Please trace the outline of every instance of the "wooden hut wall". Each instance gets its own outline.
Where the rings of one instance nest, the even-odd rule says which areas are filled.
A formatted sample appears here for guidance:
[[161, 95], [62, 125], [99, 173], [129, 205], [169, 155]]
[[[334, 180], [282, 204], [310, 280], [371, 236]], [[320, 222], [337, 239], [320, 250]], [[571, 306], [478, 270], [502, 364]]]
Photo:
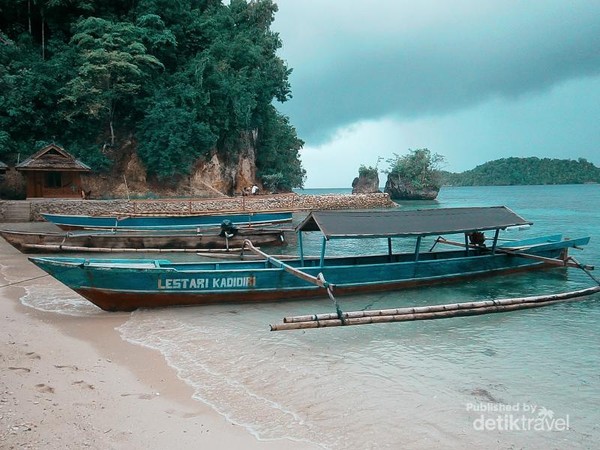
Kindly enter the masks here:
[[27, 198], [77, 198], [81, 196], [81, 177], [79, 172], [63, 171], [27, 171], [25, 174], [27, 178]]

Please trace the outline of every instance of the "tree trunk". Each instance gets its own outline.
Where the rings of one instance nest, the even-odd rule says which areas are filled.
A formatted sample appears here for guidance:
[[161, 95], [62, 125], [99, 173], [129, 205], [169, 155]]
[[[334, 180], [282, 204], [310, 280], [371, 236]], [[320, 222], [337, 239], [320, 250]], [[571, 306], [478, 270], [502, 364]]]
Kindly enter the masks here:
[[30, 36], [32, 33], [31, 14], [31, 0], [28, 0], [28, 29]]
[[45, 22], [44, 11], [42, 8], [41, 13], [42, 19], [41, 24], [41, 28], [42, 46], [42, 60], [45, 60]]
[[109, 116], [109, 123], [111, 138], [111, 146], [114, 147], [115, 143], [115, 138], [113, 122], [114, 118], [115, 102], [111, 102], [111, 106]]

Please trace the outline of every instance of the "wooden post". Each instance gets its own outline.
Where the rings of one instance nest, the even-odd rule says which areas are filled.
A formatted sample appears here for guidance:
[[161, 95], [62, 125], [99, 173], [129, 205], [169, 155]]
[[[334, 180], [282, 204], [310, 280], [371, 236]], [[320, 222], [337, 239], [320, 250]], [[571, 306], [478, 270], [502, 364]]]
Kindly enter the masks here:
[[496, 228], [495, 233], [492, 246], [492, 254], [495, 254], [496, 249], [499, 235], [500, 229], [497, 229]]
[[418, 262], [419, 258], [422, 236], [418, 236], [417, 239], [415, 251], [415, 262]]
[[130, 196], [128, 187], [125, 174], [123, 174], [124, 184], [125, 184], [127, 196], [127, 200], [130, 201]]
[[325, 251], [326, 247], [326, 243], [327, 241], [325, 236], [323, 236], [322, 239], [322, 244], [320, 256], [320, 267], [322, 268], [324, 267]]

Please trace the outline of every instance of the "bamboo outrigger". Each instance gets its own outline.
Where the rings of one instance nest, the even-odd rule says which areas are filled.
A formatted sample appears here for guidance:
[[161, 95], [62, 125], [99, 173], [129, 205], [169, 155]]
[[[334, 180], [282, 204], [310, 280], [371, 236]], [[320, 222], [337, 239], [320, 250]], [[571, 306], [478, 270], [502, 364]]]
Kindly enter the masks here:
[[[567, 249], [586, 245], [590, 238], [562, 239], [561, 235], [544, 236], [512, 242], [507, 246], [499, 241], [499, 232], [510, 227], [532, 225], [506, 207], [446, 208], [412, 211], [395, 210], [379, 211], [314, 211], [297, 226], [299, 257], [285, 262], [259, 251], [249, 242], [245, 247], [264, 258], [256, 261], [174, 262], [167, 260], [86, 259], [82, 258], [29, 258], [38, 266], [101, 308], [110, 311], [128, 311], [141, 307], [158, 307], [228, 302], [240, 303], [309, 298], [323, 296], [323, 287], [335, 302], [334, 295], [357, 294], [466, 280], [472, 278], [569, 265]], [[383, 239], [387, 240], [389, 250], [385, 254], [325, 257], [327, 243], [343, 239]], [[429, 236], [463, 234], [466, 242], [462, 248], [422, 251], [423, 238]], [[303, 232], [320, 232], [322, 236], [321, 254], [317, 257], [305, 257], [302, 238]], [[411, 238], [417, 241], [413, 252], [393, 252], [393, 241], [397, 238]], [[493, 231], [494, 237], [489, 248], [475, 238], [485, 231]], [[336, 305], [338, 319], [343, 323], [345, 319]]]
[[285, 317], [282, 324], [271, 325], [271, 331], [343, 326], [395, 322], [438, 319], [504, 312], [548, 306], [561, 302], [581, 300], [582, 297], [586, 297], [600, 292], [600, 285], [588, 288], [569, 292], [539, 296], [524, 297], [461, 303], [392, 309], [347, 312], [301, 316]]

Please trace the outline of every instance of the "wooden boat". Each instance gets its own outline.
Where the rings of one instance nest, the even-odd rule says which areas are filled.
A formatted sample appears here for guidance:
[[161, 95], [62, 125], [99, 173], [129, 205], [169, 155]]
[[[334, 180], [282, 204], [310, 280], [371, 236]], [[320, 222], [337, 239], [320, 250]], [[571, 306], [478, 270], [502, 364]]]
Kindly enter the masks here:
[[197, 228], [214, 227], [220, 226], [224, 221], [228, 221], [237, 226], [250, 226], [291, 222], [292, 218], [292, 212], [286, 211], [275, 211], [253, 212], [244, 211], [242, 212], [217, 212], [202, 214], [178, 214], [164, 215], [150, 214], [112, 215], [108, 216], [100, 215], [96, 216], [84, 215], [69, 215], [42, 213], [43, 218], [47, 221], [53, 223], [64, 230], [91, 229], [147, 230], [193, 230]]
[[249, 239], [261, 246], [268, 246], [281, 245], [285, 243], [285, 230], [277, 227], [267, 228], [246, 227], [237, 229], [235, 233], [227, 233], [214, 229], [208, 229], [200, 231], [88, 231], [58, 232], [35, 232], [0, 230], [0, 235], [8, 242], [23, 253], [91, 252], [116, 252], [207, 251], [215, 249], [224, 249], [241, 248], [245, 240]]
[[[589, 243], [589, 237], [567, 240], [558, 235], [535, 238], [502, 244], [499, 238], [500, 230], [532, 224], [507, 208], [501, 206], [481, 208], [453, 208], [410, 211], [319, 211], [310, 213], [297, 227], [299, 250], [299, 258], [284, 262], [264, 254], [264, 260], [250, 261], [173, 262], [168, 260], [94, 259], [47, 257], [29, 258], [32, 262], [102, 309], [110, 311], [127, 311], [142, 307], [158, 307], [225, 302], [259, 302], [324, 296], [324, 287], [338, 295], [390, 290], [542, 268], [574, 266], [567, 256], [567, 249]], [[387, 253], [377, 255], [325, 257], [326, 246], [342, 239], [387, 239]], [[321, 256], [312, 259], [304, 256], [302, 235], [306, 232], [320, 232], [322, 236]], [[428, 236], [461, 234], [465, 242], [437, 241], [462, 246], [445, 248], [438, 244], [428, 251], [422, 251], [423, 239]], [[406, 253], [392, 251], [396, 237], [416, 241], [414, 251]], [[481, 242], [481, 233], [492, 230], [494, 236]], [[247, 248], [262, 253], [247, 242]]]

